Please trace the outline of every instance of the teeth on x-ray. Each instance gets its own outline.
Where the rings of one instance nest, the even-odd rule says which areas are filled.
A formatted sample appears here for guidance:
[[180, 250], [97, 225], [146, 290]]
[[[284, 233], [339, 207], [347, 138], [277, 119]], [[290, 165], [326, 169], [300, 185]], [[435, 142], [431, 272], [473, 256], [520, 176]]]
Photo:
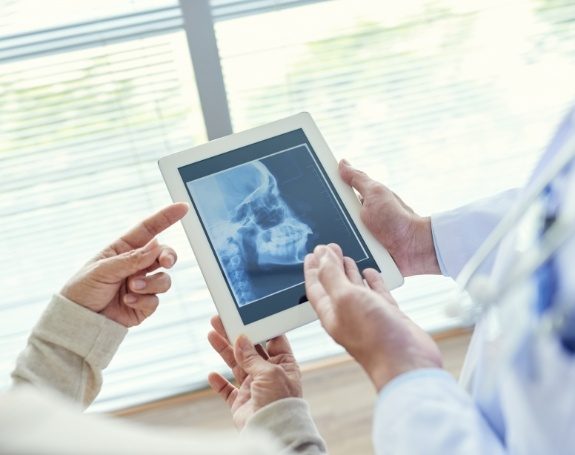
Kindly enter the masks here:
[[[307, 225], [303, 224], [293, 218], [291, 218], [282, 223], [263, 231], [259, 232], [256, 238], [256, 245], [258, 252], [258, 264], [263, 265], [273, 264], [284, 265], [302, 263], [306, 253], [305, 247], [307, 238], [311, 231]], [[305, 227], [303, 230], [301, 227], [301, 223]], [[297, 224], [294, 225], [294, 220]]]
[[[305, 253], [305, 245], [311, 230], [306, 224], [298, 220], [281, 197], [275, 178], [261, 162], [253, 162], [243, 166], [254, 168], [258, 171], [259, 177], [256, 188], [249, 194], [245, 198], [237, 210], [232, 219], [243, 227], [234, 234], [239, 237], [250, 235], [249, 239], [241, 238], [239, 244], [244, 246], [253, 245], [258, 264], [262, 266], [278, 264], [286, 265], [302, 263]], [[245, 173], [244, 175], [253, 177], [253, 173]]]
[[[230, 223], [225, 230], [229, 235], [220, 236], [217, 248], [230, 282], [236, 292], [240, 304], [248, 303], [253, 297], [248, 283], [247, 269], [301, 264], [305, 256], [307, 239], [312, 232], [308, 225], [297, 219], [280, 194], [276, 179], [262, 162], [252, 162], [236, 167], [225, 179], [225, 174], [218, 181], [220, 187], [229, 182], [230, 188], [221, 188], [223, 192], [234, 191], [236, 200], [240, 198], [240, 202], [229, 218]], [[245, 192], [241, 195], [238, 194], [238, 190]]]

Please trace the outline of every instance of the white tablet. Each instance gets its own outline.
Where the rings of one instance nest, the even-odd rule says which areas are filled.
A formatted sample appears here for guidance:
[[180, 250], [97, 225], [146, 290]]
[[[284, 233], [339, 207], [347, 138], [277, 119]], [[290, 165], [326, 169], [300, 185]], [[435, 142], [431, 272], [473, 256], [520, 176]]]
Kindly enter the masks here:
[[233, 341], [243, 332], [254, 342], [260, 342], [312, 321], [316, 316], [305, 295], [303, 268], [303, 258], [319, 244], [337, 243], [342, 247], [344, 254], [354, 259], [361, 270], [370, 267], [380, 270], [388, 286], [394, 288], [402, 284], [403, 278], [387, 251], [378, 243], [360, 221], [360, 204], [353, 191], [339, 177], [336, 160], [309, 114], [302, 113], [260, 127], [227, 136], [161, 159], [159, 165], [173, 201], [188, 202], [191, 208], [182, 223], [228, 335]]

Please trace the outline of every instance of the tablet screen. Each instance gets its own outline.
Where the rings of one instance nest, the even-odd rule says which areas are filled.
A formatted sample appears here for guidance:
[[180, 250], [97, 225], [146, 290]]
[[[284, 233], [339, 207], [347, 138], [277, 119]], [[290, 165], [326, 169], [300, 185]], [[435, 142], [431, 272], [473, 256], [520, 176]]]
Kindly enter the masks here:
[[318, 244], [338, 243], [346, 255], [354, 259], [360, 268], [377, 268], [375, 261], [327, 176], [303, 130], [299, 129], [179, 168], [181, 176], [242, 319], [245, 325], [299, 304], [306, 301], [303, 270], [304, 257]]

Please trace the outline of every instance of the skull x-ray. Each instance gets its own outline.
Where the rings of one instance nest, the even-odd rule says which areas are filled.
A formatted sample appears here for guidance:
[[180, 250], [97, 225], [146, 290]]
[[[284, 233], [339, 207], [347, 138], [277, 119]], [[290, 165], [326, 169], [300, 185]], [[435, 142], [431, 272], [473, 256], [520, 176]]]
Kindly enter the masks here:
[[301, 131], [296, 131], [279, 138], [273, 138], [227, 154], [214, 157], [180, 169], [193, 203], [244, 323], [252, 322], [305, 301], [303, 266], [304, 257], [318, 244], [336, 243], [361, 266], [376, 266], [329, 184]]
[[[196, 200], [207, 202], [198, 204], [204, 224], [208, 226], [212, 243], [220, 260], [229, 283], [233, 290], [239, 306], [245, 305], [264, 296], [261, 289], [253, 285], [251, 276], [262, 272], [285, 269], [291, 266], [300, 266], [309, 250], [306, 246], [312, 233], [311, 227], [295, 215], [281, 195], [275, 177], [261, 161], [254, 161], [237, 166], [194, 182], [190, 186]], [[296, 284], [301, 279], [294, 275], [292, 284]]]

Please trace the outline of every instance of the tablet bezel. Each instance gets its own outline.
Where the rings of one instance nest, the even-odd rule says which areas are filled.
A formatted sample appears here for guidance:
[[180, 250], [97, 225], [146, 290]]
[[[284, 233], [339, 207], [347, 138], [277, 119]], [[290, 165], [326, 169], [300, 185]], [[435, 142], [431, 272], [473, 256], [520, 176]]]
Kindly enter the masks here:
[[186, 202], [192, 207], [181, 221], [211, 295], [229, 337], [233, 342], [242, 333], [246, 335], [255, 343], [266, 340], [312, 321], [317, 318], [309, 302], [300, 304], [246, 325], [242, 321], [239, 311], [199, 218], [191, 203], [185, 184], [179, 173], [181, 167], [295, 130], [302, 129], [360, 234], [382, 272], [383, 277], [390, 290], [403, 284], [403, 278], [390, 255], [365, 227], [360, 218], [361, 205], [353, 190], [340, 177], [338, 171], [338, 163], [309, 113], [304, 112], [258, 127], [223, 137], [193, 148], [161, 158], [158, 163], [169, 192], [174, 202]]

